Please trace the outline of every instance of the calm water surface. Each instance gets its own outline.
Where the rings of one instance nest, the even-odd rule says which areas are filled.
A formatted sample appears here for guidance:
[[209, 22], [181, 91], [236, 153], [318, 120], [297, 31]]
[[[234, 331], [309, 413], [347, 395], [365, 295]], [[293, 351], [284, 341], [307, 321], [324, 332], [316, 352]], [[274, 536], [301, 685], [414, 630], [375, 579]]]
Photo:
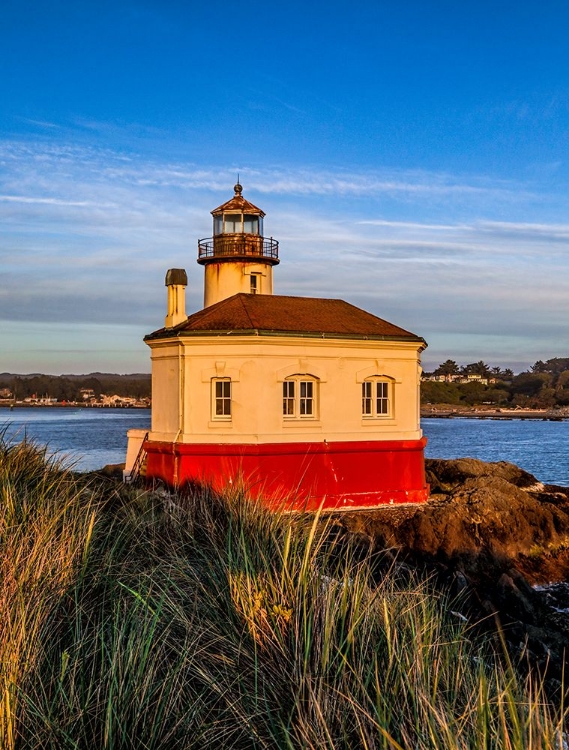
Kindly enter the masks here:
[[462, 418], [443, 419], [427, 418], [421, 420], [423, 431], [429, 440], [426, 451], [427, 456], [433, 458], [456, 458], [468, 456], [488, 461], [506, 460], [516, 464], [533, 474], [542, 482], [569, 486], [569, 421], [555, 422], [536, 420], [485, 420]]
[[[569, 486], [569, 422], [552, 422], [537, 420], [507, 420], [445, 419], [427, 418], [422, 420], [422, 427], [429, 440], [425, 455], [435, 458], [456, 458], [468, 456], [488, 461], [508, 460], [531, 472], [543, 482]], [[132, 428], [148, 429], [150, 425], [150, 409], [90, 409], [70, 408], [18, 408], [0, 410], [0, 427], [5, 429], [10, 440], [19, 441], [26, 435], [42, 444], [47, 444], [51, 450], [67, 457], [79, 471], [88, 471], [100, 468], [107, 464], [123, 463], [126, 451], [126, 431]]]
[[124, 462], [127, 442], [126, 433], [130, 428], [139, 428], [150, 429], [150, 409], [79, 408], [67, 407], [41, 408], [16, 408], [12, 410], [4, 409], [0, 410], [0, 428], [6, 429], [8, 439], [19, 442], [26, 436], [43, 445], [47, 445], [51, 451], [66, 457], [76, 470], [89, 471], [101, 468], [105, 465]]

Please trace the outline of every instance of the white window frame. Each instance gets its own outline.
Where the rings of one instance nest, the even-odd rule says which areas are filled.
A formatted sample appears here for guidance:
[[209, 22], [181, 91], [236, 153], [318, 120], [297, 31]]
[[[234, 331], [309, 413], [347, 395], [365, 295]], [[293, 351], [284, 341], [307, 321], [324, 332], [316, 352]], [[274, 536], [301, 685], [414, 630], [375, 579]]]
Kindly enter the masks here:
[[286, 378], [282, 382], [282, 409], [283, 419], [288, 420], [318, 420], [319, 396], [319, 379], [309, 374], [296, 374]]
[[393, 413], [393, 382], [387, 378], [378, 376], [375, 376], [367, 378], [361, 382], [362, 408], [362, 419], [388, 419], [392, 417]]
[[260, 294], [261, 284], [261, 274], [257, 272], [252, 272], [250, 275], [250, 294]]
[[232, 420], [232, 380], [228, 377], [211, 378], [211, 417], [213, 421], [223, 421], [228, 422]]

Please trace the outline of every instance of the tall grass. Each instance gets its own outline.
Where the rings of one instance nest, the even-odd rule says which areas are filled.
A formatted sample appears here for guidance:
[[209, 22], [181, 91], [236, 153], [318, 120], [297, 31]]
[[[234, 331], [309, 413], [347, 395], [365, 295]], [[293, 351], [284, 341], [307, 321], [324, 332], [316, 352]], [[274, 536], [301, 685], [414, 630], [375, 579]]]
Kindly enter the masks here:
[[309, 748], [384, 748], [557, 748], [563, 750], [562, 709], [546, 702], [539, 681], [519, 678], [506, 656], [478, 639], [453, 612], [446, 595], [418, 576], [399, 577], [394, 570], [379, 577], [374, 562], [349, 543], [335, 541], [329, 526], [319, 518], [271, 515], [238, 491], [221, 498], [206, 491], [174, 496], [78, 479], [29, 443], [0, 446], [0, 536], [1, 552], [0, 637], [2, 704], [0, 711], [1, 748]]

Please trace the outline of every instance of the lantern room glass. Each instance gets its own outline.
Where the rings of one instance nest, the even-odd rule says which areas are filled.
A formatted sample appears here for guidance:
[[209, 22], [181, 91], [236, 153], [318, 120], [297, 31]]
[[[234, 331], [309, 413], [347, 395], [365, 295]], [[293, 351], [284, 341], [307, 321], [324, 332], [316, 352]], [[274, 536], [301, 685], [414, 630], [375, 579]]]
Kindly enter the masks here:
[[246, 233], [259, 235], [259, 217], [255, 215], [247, 215], [247, 213], [244, 217], [244, 227], [243, 231]]
[[262, 217], [252, 214], [229, 213], [214, 217], [214, 236], [225, 234], [239, 234], [243, 233], [247, 234], [262, 235], [263, 229], [263, 222]]
[[228, 234], [235, 233], [242, 233], [242, 214], [224, 214], [224, 233]]

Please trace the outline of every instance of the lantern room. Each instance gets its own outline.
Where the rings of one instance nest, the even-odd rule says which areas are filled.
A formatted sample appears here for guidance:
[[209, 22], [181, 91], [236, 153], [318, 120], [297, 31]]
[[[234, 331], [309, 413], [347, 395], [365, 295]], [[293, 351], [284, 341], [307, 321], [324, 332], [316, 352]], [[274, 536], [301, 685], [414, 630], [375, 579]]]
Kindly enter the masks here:
[[263, 221], [265, 213], [243, 197], [241, 184], [237, 183], [234, 187], [234, 197], [212, 211], [213, 221], [213, 237], [198, 240], [198, 262], [205, 267], [204, 294], [204, 308], [238, 293], [273, 294], [272, 267], [279, 263], [277, 240], [263, 237]]

